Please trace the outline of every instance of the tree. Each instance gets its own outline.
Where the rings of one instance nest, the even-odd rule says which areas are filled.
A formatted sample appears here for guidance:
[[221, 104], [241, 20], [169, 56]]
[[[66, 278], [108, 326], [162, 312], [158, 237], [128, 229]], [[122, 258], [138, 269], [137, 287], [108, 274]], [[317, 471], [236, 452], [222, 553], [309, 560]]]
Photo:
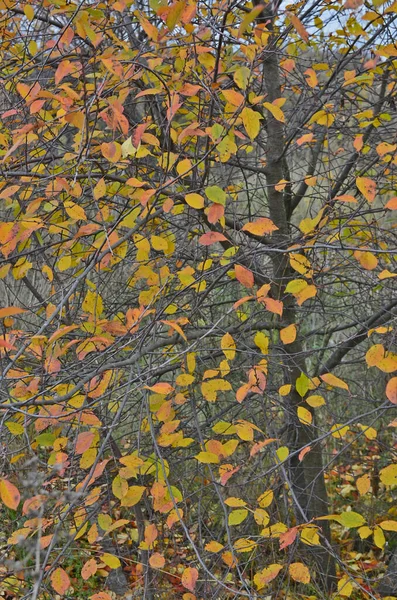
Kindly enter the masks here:
[[2, 337], [0, 341], [3, 459], [0, 494], [7, 532], [4, 586], [18, 598], [50, 598], [53, 591], [62, 596], [103, 600], [132, 588], [146, 598], [251, 597], [262, 594], [331, 596], [375, 598], [377, 577], [385, 570], [385, 546], [397, 529], [392, 503], [397, 483], [394, 441], [397, 355], [392, 350], [397, 303], [395, 296], [396, 122], [396, 6], [387, 0], [274, 4], [222, 2], [62, 2], [2, 4], [1, 231]]

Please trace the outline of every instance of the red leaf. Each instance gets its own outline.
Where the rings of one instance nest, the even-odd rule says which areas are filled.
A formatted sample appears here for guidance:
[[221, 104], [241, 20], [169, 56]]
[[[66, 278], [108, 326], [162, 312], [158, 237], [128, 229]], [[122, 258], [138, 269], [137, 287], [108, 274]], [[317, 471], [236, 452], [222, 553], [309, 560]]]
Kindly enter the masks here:
[[223, 234], [216, 232], [211, 231], [204, 234], [199, 238], [199, 243], [204, 246], [208, 246], [213, 244], [217, 242], [226, 241], [227, 241], [227, 239]]
[[192, 592], [194, 591], [195, 587], [198, 577], [198, 572], [196, 568], [187, 567], [184, 571], [182, 575], [181, 582], [184, 587]]

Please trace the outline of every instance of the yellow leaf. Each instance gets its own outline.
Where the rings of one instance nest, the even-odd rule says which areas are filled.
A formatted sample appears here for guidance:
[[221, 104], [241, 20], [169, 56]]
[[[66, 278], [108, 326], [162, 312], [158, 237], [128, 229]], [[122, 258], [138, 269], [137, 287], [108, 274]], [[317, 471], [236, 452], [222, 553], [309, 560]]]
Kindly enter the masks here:
[[230, 497], [225, 500], [225, 504], [230, 507], [235, 508], [240, 507], [244, 507], [246, 506], [246, 502], [243, 500], [239, 498], [234, 497]]
[[297, 333], [296, 324], [292, 324], [280, 330], [280, 338], [283, 344], [287, 345], [292, 343], [295, 341]]
[[289, 454], [289, 449], [285, 446], [281, 446], [276, 452], [277, 457], [280, 462], [282, 462], [286, 460], [288, 458]]
[[376, 182], [370, 178], [362, 177], [356, 177], [356, 185], [358, 189], [367, 201], [371, 203], [375, 199], [376, 193]]
[[302, 563], [292, 563], [289, 567], [289, 572], [292, 579], [298, 582], [306, 584], [310, 583], [310, 574], [308, 568]]
[[269, 342], [269, 337], [264, 333], [259, 331], [255, 334], [254, 339], [254, 341], [255, 345], [259, 348], [262, 354], [266, 355], [268, 354]]
[[285, 121], [285, 116], [283, 112], [280, 107], [274, 104], [268, 102], [264, 102], [263, 105], [272, 115], [277, 121], [284, 123]]
[[247, 552], [251, 552], [257, 545], [255, 541], [249, 539], [243, 538], [239, 538], [233, 545], [233, 546], [237, 552], [242, 553]]
[[64, 207], [66, 212], [72, 219], [77, 220], [87, 220], [87, 218], [85, 212], [83, 208], [72, 201], [68, 200], [64, 202]]
[[291, 253], [289, 259], [290, 257], [290, 263], [292, 268], [299, 273], [307, 277], [313, 277], [313, 272], [310, 261], [304, 256], [296, 253]]
[[385, 548], [386, 540], [383, 531], [381, 527], [376, 526], [374, 529], [373, 536], [374, 542], [377, 547], [381, 549]]
[[243, 90], [246, 90], [249, 79], [251, 75], [251, 71], [248, 67], [242, 66], [237, 69], [234, 74], [233, 78], [238, 87]]
[[358, 491], [361, 496], [366, 494], [370, 489], [371, 485], [370, 477], [369, 474], [365, 474], [357, 479], [356, 482], [356, 486]]
[[353, 586], [348, 576], [346, 574], [343, 578], [338, 581], [338, 594], [343, 597], [350, 597], [353, 591]]
[[241, 116], [243, 121], [244, 127], [250, 139], [253, 140], [256, 138], [260, 131], [260, 121], [263, 117], [257, 112], [250, 108], [245, 107], [241, 112]]
[[12, 435], [21, 435], [25, 432], [23, 425], [12, 421], [7, 421], [9, 422], [5, 422], [5, 425]]
[[246, 509], [236, 509], [229, 514], [228, 519], [228, 524], [231, 525], [238, 525], [240, 524], [247, 518], [248, 514], [248, 510]]
[[101, 556], [102, 563], [103, 562], [112, 569], [116, 569], [120, 567], [121, 565], [119, 558], [111, 554], [107, 553], [106, 553]]
[[381, 470], [380, 473], [380, 479], [383, 484], [389, 487], [390, 486], [397, 485], [397, 463], [395, 464], [389, 465]]
[[168, 243], [166, 239], [160, 236], [154, 235], [152, 236], [151, 237], [151, 245], [154, 250], [159, 251], [167, 251], [168, 249]]
[[306, 80], [309, 86], [312, 88], [316, 87], [318, 84], [318, 80], [316, 72], [311, 68], [309, 68], [304, 71], [304, 75], [306, 76]]
[[211, 452], [210, 452], [203, 451], [196, 455], [195, 456], [196, 460], [197, 460], [202, 463], [207, 464], [216, 464], [220, 462], [218, 455]]
[[332, 426], [331, 431], [333, 437], [337, 439], [342, 439], [346, 434], [349, 430], [349, 426], [344, 426], [341, 424], [336, 424]]
[[306, 424], [311, 424], [312, 422], [312, 415], [309, 410], [301, 406], [297, 408], [297, 411], [298, 417], [301, 423]]
[[221, 342], [221, 348], [227, 360], [233, 360], [235, 356], [236, 352], [236, 345], [234, 340], [230, 333], [227, 333], [222, 337]]
[[146, 488], [143, 486], [130, 486], [127, 492], [121, 499], [121, 506], [131, 507], [136, 505], [141, 499]]
[[316, 527], [305, 527], [301, 530], [300, 534], [300, 538], [302, 542], [310, 546], [316, 545], [320, 545], [320, 540], [317, 529]]
[[272, 490], [267, 490], [258, 497], [257, 500], [258, 503], [261, 508], [266, 508], [270, 506], [273, 501], [274, 497], [274, 494]]
[[316, 408], [321, 406], [325, 404], [325, 401], [323, 397], [319, 395], [312, 395], [308, 397], [305, 400], [312, 408]]
[[187, 204], [191, 207], [195, 209], [202, 209], [204, 206], [204, 199], [200, 194], [194, 193], [190, 193], [185, 196], [185, 200]]
[[383, 530], [389, 531], [393, 531], [397, 532], [397, 521], [387, 520], [386, 521], [382, 521], [379, 525]]

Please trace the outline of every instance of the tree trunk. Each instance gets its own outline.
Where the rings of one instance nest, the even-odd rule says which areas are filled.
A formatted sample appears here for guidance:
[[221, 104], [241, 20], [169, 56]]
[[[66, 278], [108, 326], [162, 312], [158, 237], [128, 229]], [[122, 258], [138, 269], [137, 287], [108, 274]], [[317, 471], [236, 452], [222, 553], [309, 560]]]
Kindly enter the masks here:
[[[320, 444], [315, 442], [315, 430], [313, 426], [304, 426], [297, 417], [297, 407], [303, 402], [295, 387], [297, 378], [307, 370], [301, 341], [298, 337], [295, 342], [287, 346], [284, 367], [292, 387], [291, 392], [285, 399], [286, 428], [290, 453], [310, 444], [311, 450], [301, 462], [296, 455], [292, 456], [289, 463], [289, 482], [293, 498], [296, 517], [300, 523], [328, 514], [328, 501], [323, 469], [322, 452]], [[282, 192], [275, 189], [275, 185], [283, 178], [283, 165], [284, 137], [283, 124], [268, 113], [267, 118], [267, 145], [266, 149], [267, 163], [267, 192], [270, 217], [279, 229], [273, 236], [275, 247], [287, 249], [291, 243], [287, 213]], [[289, 279], [295, 278], [290, 267], [288, 252], [271, 252], [273, 269], [273, 295], [284, 302], [283, 319], [285, 326], [296, 322], [294, 299], [284, 292]], [[335, 586], [335, 560], [330, 549], [331, 538], [328, 521], [323, 521], [322, 529], [326, 547], [316, 547], [313, 555], [315, 559], [321, 584], [325, 592], [331, 592]], [[271, 102], [282, 97], [276, 45], [270, 40], [264, 63], [264, 75], [267, 94], [266, 101]]]

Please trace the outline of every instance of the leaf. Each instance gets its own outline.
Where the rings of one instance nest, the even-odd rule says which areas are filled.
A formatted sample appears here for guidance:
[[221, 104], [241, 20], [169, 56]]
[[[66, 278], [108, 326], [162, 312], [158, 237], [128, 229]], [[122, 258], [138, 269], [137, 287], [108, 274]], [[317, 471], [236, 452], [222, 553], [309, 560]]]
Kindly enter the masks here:
[[205, 193], [208, 199], [212, 202], [214, 202], [223, 205], [221, 206], [225, 206], [226, 202], [226, 194], [223, 189], [222, 189], [218, 186], [210, 186], [205, 188]]
[[121, 506], [132, 507], [139, 503], [141, 499], [146, 488], [143, 486], [130, 486], [127, 492], [121, 499]]
[[302, 39], [307, 43], [309, 40], [309, 36], [308, 32], [303, 24], [298, 17], [294, 14], [290, 12], [287, 12], [288, 18], [290, 19], [291, 23], [294, 27]]
[[397, 377], [392, 377], [388, 382], [386, 386], [386, 396], [391, 403], [396, 404], [397, 404]]
[[349, 389], [348, 385], [341, 379], [330, 373], [325, 373], [327, 374], [320, 375], [320, 378], [327, 384], [333, 387], [337, 387], [348, 391]]
[[243, 500], [239, 498], [234, 497], [230, 497], [225, 500], [225, 504], [228, 506], [233, 508], [242, 507], [246, 506], [247, 503]]
[[264, 102], [263, 105], [272, 115], [277, 121], [284, 123], [285, 121], [285, 116], [283, 112], [280, 107], [274, 104], [275, 103]]
[[81, 575], [84, 580], [87, 580], [96, 573], [98, 566], [95, 560], [96, 559], [91, 558], [84, 564], [81, 571]]
[[195, 455], [196, 461], [197, 459], [200, 463], [207, 464], [217, 464], [221, 461], [220, 460], [218, 455], [211, 452], [203, 451]]
[[222, 93], [226, 99], [227, 102], [232, 105], [236, 107], [238, 107], [242, 104], [244, 103], [245, 99], [243, 95], [238, 92], [234, 90], [222, 90]]
[[191, 207], [195, 209], [202, 209], [204, 206], [204, 199], [200, 194], [194, 193], [188, 193], [190, 194], [186, 194], [185, 199], [186, 203]]
[[15, 316], [15, 315], [27, 312], [27, 311], [28, 310], [17, 307], [8, 307], [0, 309], [0, 319]]
[[390, 210], [397, 210], [397, 196], [396, 196], [392, 198], [386, 203], [385, 208], [389, 209]]
[[261, 237], [274, 231], [278, 230], [278, 227], [269, 219], [264, 217], [256, 220], [252, 222], [247, 223], [242, 227], [242, 231], [247, 231], [252, 234]]
[[101, 143], [101, 150], [103, 157], [110, 161], [112, 163], [118, 162], [121, 158], [122, 154], [122, 150], [121, 145], [116, 142], [112, 142], [108, 143]]
[[241, 524], [247, 517], [248, 515], [248, 510], [246, 509], [241, 508], [241, 509], [232, 510], [228, 517], [228, 524], [232, 526]]
[[263, 332], [259, 331], [255, 334], [254, 338], [254, 342], [255, 344], [260, 350], [263, 355], [267, 355], [268, 354], [269, 344], [269, 337]]
[[380, 522], [379, 525], [382, 529], [388, 531], [392, 531], [397, 532], [397, 521], [387, 520]]
[[232, 360], [235, 358], [236, 350], [236, 344], [233, 338], [230, 333], [227, 333], [222, 337], [221, 342], [221, 348], [227, 360]]
[[155, 393], [163, 395], [168, 395], [174, 391], [174, 389], [172, 385], [166, 382], [160, 382], [152, 386], [145, 386], [145, 388], [150, 390], [154, 392]]
[[106, 592], [100, 592], [90, 596], [90, 600], [113, 600], [112, 596], [111, 596]]
[[65, 571], [65, 570], [59, 567], [51, 575], [51, 584], [54, 590], [60, 595], [64, 595], [71, 585], [69, 577]]
[[260, 131], [261, 126], [260, 122], [263, 117], [256, 111], [250, 108], [245, 107], [242, 111], [241, 115], [243, 122], [244, 127], [250, 139], [253, 140], [257, 137]]
[[365, 474], [357, 479], [356, 482], [356, 486], [360, 496], [364, 495], [369, 491], [371, 486], [371, 482], [369, 474]]
[[378, 260], [376, 256], [372, 253], [368, 251], [354, 251], [354, 256], [359, 262], [362, 267], [366, 270], [374, 270], [378, 264]]
[[295, 341], [297, 333], [296, 324], [292, 324], [280, 330], [280, 338], [283, 344], [287, 345], [292, 343]]
[[290, 528], [287, 532], [283, 533], [281, 533], [279, 538], [280, 546], [280, 550], [282, 550], [291, 545], [295, 540], [297, 536], [298, 530], [297, 526], [292, 528]]
[[357, 512], [351, 511], [346, 512], [342, 512], [339, 516], [335, 518], [340, 524], [347, 528], [354, 528], [359, 527], [365, 524], [365, 520], [363, 516]]
[[275, 579], [279, 573], [283, 568], [283, 566], [278, 564], [270, 564], [270, 565], [254, 575], [254, 582], [259, 592], [268, 583]]
[[9, 508], [15, 510], [18, 508], [20, 501], [20, 494], [18, 489], [12, 483], [4, 479], [0, 479], [0, 497], [3, 503]]
[[246, 90], [250, 76], [251, 76], [251, 72], [249, 68], [244, 66], [240, 66], [242, 67], [237, 68], [235, 72], [234, 73], [233, 78], [238, 87], [243, 90]]
[[184, 587], [192, 592], [194, 592], [195, 587], [198, 579], [198, 572], [196, 568], [192, 567], [188, 567], [182, 572], [181, 582], [183, 586]]
[[299, 406], [297, 409], [297, 414], [300, 422], [307, 425], [312, 423], [312, 419], [313, 419], [311, 412], [303, 406]]
[[306, 403], [313, 408], [319, 407], [325, 405], [326, 403], [323, 397], [319, 395], [311, 395], [305, 399]]
[[205, 545], [205, 550], [209, 552], [216, 553], [220, 551], [224, 548], [224, 545], [220, 544], [220, 543], [215, 541], [211, 541]]
[[368, 202], [372, 203], [375, 198], [376, 194], [376, 182], [370, 178], [362, 177], [356, 177], [356, 185], [358, 189], [364, 197]]
[[149, 563], [152, 568], [158, 569], [162, 569], [165, 565], [165, 559], [163, 555], [158, 552], [156, 552], [151, 555], [149, 559]]
[[[353, 586], [348, 575], [344, 575], [338, 582], [338, 587], [337, 585], [338, 593], [341, 597], [349, 597], [353, 591]], [[362, 0], [347, 0], [350, 4], [358, 2], [362, 2]]]
[[381, 469], [379, 473], [381, 482], [386, 486], [390, 487], [394, 485], [397, 485], [397, 464], [393, 464]]
[[291, 578], [295, 581], [306, 584], [310, 583], [310, 574], [308, 568], [302, 563], [296, 562], [298, 563], [292, 563], [289, 567], [289, 571]]
[[120, 559], [116, 556], [113, 555], [109, 553], [104, 553], [100, 558], [102, 562], [103, 562], [109, 567], [112, 569], [116, 569], [120, 567], [121, 565]]
[[236, 279], [245, 287], [249, 289], [253, 287], [255, 282], [253, 272], [248, 269], [242, 265], [236, 264], [234, 268]]
[[217, 242], [227, 241], [227, 238], [222, 234], [217, 232], [211, 231], [208, 232], [200, 236], [199, 240], [198, 240], [200, 244], [204, 246], [208, 246], [213, 244]]

